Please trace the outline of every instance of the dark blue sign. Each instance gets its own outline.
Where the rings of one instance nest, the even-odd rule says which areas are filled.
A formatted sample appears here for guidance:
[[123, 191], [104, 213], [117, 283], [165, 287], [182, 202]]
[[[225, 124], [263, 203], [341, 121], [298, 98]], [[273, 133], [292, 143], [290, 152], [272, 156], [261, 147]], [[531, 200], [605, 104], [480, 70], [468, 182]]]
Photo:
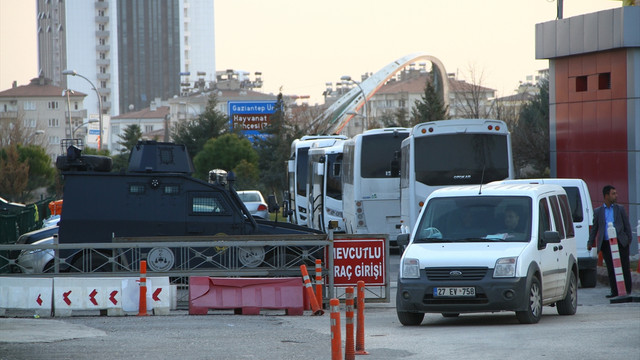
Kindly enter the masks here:
[[276, 100], [271, 101], [228, 101], [229, 126], [233, 129], [239, 129], [243, 135], [253, 142], [257, 136], [263, 140], [266, 135], [262, 132], [270, 123], [270, 117], [275, 111]]

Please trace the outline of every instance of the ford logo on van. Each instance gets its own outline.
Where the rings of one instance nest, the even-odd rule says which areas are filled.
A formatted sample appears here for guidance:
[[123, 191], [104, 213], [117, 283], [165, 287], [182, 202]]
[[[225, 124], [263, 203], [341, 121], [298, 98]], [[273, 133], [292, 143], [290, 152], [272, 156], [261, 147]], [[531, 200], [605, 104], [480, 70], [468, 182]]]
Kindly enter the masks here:
[[455, 277], [462, 276], [462, 272], [457, 270], [454, 270], [449, 273], [450, 276]]

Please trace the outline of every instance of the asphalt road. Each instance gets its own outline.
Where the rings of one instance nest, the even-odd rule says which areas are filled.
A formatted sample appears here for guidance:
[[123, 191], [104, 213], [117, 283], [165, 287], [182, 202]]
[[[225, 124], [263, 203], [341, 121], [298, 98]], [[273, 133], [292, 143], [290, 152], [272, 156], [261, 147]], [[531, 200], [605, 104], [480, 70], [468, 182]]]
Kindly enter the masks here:
[[[189, 316], [185, 310], [171, 312], [169, 316], [123, 317], [78, 316], [60, 319], [0, 318], [0, 359], [106, 359], [123, 358], [156, 359], [331, 359], [329, 314], [312, 317], [309, 311], [303, 316], [285, 316], [281, 311], [267, 311], [259, 316], [232, 315], [230, 311], [212, 312], [202, 316]], [[438, 314], [428, 314], [420, 327], [404, 327], [397, 321], [393, 299], [389, 304], [367, 304], [365, 312], [365, 349], [371, 354], [360, 359], [486, 359], [509, 358], [544, 359], [640, 359], [640, 303], [611, 304], [605, 296], [608, 292], [608, 286], [599, 284], [595, 289], [579, 289], [579, 306], [576, 316], [559, 316], [554, 307], [544, 307], [542, 320], [536, 325], [520, 325], [513, 313], [481, 314], [464, 314], [457, 318], [444, 318]], [[392, 256], [390, 269], [397, 263], [397, 256]], [[344, 312], [342, 323], [344, 340]], [[390, 292], [395, 297], [395, 287]], [[637, 289], [634, 295], [640, 295]]]

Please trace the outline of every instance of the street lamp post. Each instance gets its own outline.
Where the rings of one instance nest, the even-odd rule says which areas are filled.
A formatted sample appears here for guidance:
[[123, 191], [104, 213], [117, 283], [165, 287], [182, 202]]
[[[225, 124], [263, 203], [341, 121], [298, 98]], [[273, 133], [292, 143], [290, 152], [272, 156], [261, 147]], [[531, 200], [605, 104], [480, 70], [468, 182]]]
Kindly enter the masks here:
[[343, 81], [352, 82], [356, 85], [357, 85], [361, 92], [363, 96], [364, 100], [364, 104], [365, 110], [363, 131], [368, 129], [368, 120], [369, 114], [368, 107], [368, 103], [366, 94], [360, 84], [360, 83], [352, 79], [350, 75], [346, 75], [341, 77], [342, 82]]
[[100, 94], [95, 86], [89, 79], [82, 75], [77, 73], [75, 70], [65, 70], [61, 73], [66, 76], [69, 75], [78, 76], [86, 80], [92, 87], [96, 94], [98, 98], [99, 106], [99, 133], [98, 150], [102, 150], [103, 138], [103, 110], [102, 99]]
[[28, 136], [25, 141], [25, 144], [30, 144], [33, 138], [34, 140], [36, 136], [44, 134], [45, 132], [45, 131], [40, 129], [38, 130], [37, 130], [33, 133]]
[[81, 124], [75, 127], [72, 132], [72, 138], [75, 138], [75, 134], [77, 130], [78, 130], [82, 127], [91, 123], [95, 123], [99, 121], [95, 119], [91, 119], [86, 122], [84, 122]]

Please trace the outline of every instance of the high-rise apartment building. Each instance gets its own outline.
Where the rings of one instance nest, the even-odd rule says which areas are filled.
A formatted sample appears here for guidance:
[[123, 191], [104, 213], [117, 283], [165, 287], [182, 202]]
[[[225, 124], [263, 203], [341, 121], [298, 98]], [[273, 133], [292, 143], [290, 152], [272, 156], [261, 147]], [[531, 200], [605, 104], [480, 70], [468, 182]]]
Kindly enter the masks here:
[[[88, 94], [84, 104], [89, 116], [95, 118], [99, 112], [100, 102], [97, 97], [99, 92], [101, 99], [103, 115], [118, 115], [131, 110], [138, 110], [149, 106], [151, 101], [157, 98], [167, 99], [180, 94], [181, 83], [188, 83], [203, 76], [208, 80], [215, 81], [214, 6], [213, 0], [52, 0], [37, 0], [37, 6], [40, 74], [52, 80], [54, 85], [81, 91]], [[103, 143], [108, 144], [109, 116], [105, 116], [103, 127]], [[81, 76], [63, 76], [63, 70], [75, 70]]]

